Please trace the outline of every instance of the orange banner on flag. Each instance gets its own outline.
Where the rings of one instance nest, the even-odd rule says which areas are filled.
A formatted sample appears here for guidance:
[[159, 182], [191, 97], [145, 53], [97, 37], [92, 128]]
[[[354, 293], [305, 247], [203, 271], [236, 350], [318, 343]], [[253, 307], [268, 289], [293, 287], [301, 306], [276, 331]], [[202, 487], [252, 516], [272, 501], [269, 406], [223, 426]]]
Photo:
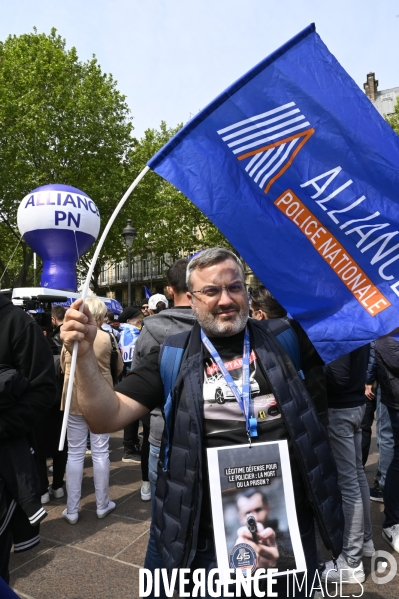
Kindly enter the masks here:
[[392, 305], [388, 299], [384, 296], [335, 237], [319, 221], [291, 190], [287, 190], [276, 199], [274, 203], [278, 209], [290, 219], [303, 233], [309, 240], [322, 258], [327, 262], [347, 288], [371, 316], [375, 316]]

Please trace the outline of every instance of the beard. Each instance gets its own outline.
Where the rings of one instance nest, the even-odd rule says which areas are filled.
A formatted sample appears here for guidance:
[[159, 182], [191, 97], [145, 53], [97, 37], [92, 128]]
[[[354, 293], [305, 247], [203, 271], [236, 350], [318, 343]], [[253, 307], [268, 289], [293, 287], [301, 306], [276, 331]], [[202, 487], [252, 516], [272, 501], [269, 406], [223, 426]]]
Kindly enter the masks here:
[[[247, 303], [245, 306], [241, 307], [232, 302], [230, 305], [223, 310], [216, 308], [210, 312], [202, 313], [194, 304], [193, 311], [199, 324], [207, 336], [222, 337], [226, 337], [234, 335], [242, 331], [245, 327], [247, 323], [249, 315], [249, 306]], [[217, 317], [218, 314], [223, 314], [224, 311], [229, 309], [233, 309], [236, 311], [229, 318], [229, 320], [220, 321]]]

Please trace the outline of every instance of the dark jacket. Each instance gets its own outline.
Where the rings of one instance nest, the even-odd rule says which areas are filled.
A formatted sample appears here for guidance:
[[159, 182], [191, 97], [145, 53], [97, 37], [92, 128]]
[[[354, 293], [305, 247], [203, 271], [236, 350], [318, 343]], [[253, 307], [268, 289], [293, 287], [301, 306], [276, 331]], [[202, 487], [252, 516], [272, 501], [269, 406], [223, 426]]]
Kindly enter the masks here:
[[57, 349], [57, 351], [53, 351], [53, 354], [56, 355], [61, 353], [63, 343], [62, 342], [60, 336], [60, 330], [62, 325], [58, 325], [53, 331], [51, 336], [51, 340], [52, 340]]
[[375, 355], [375, 343], [374, 341], [370, 343], [370, 354], [367, 368], [366, 377], [366, 384], [371, 385], [378, 380], [378, 366], [377, 361]]
[[328, 406], [336, 409], [356, 407], [364, 405], [366, 401], [365, 391], [366, 375], [370, 352], [370, 345], [367, 344], [333, 361], [325, 366], [325, 372], [327, 384]]
[[0, 364], [8, 364], [29, 381], [28, 386], [17, 402], [12, 405], [0, 414], [0, 440], [24, 434], [30, 431], [37, 420], [54, 402], [55, 388], [55, 380], [54, 361], [49, 345], [38, 324], [20, 308], [15, 306], [0, 293]]
[[[196, 552], [199, 529], [202, 498], [203, 426], [203, 348], [200, 338], [200, 327], [196, 324], [190, 334], [174, 390], [175, 413], [170, 455], [170, 471], [164, 472], [160, 461], [153, 513], [153, 521], [156, 543], [164, 564], [168, 569], [189, 566]], [[248, 324], [251, 336], [251, 346], [256, 352], [259, 364], [270, 383], [293, 443], [295, 453], [308, 495], [313, 507], [325, 545], [338, 557], [342, 548], [343, 516], [335, 463], [330, 450], [327, 432], [320, 420], [314, 403], [290, 359], [274, 335], [269, 333], [267, 321], [258, 322], [250, 320]], [[307, 379], [312, 379], [312, 369], [317, 378], [321, 366], [313, 367], [309, 357], [315, 350], [304, 332], [300, 340], [302, 359], [302, 368]], [[179, 348], [183, 334], [168, 338], [168, 344], [176, 343]], [[326, 402], [319, 396], [320, 411], [325, 412]], [[189, 402], [186, 395], [188, 389]]]
[[[0, 364], [8, 365], [17, 371], [27, 382], [23, 389], [16, 382], [14, 393], [10, 392], [11, 387], [4, 385], [3, 408], [0, 412], [0, 443], [5, 444], [10, 440], [15, 451], [18, 440], [30, 432], [38, 418], [54, 403], [55, 385], [55, 375], [53, 357], [49, 346], [38, 324], [20, 308], [15, 306], [0, 293]], [[30, 520], [26, 513], [13, 497], [13, 492], [1, 480], [0, 489], [2, 511], [0, 515], [0, 536], [9, 527], [12, 533], [15, 552], [28, 550], [39, 543], [39, 521], [46, 513], [40, 505], [41, 512]], [[28, 498], [29, 490], [18, 485], [19, 501], [24, 505], [32, 506]], [[17, 452], [14, 458], [21, 463], [21, 455]], [[30, 475], [37, 477], [36, 468], [32, 468]], [[16, 401], [11, 398], [16, 391], [19, 395]], [[41, 496], [36, 494], [31, 501], [35, 502]], [[22, 459], [24, 469], [28, 466], [27, 461]], [[15, 471], [16, 476], [20, 476], [23, 471]]]
[[[33, 525], [38, 524], [47, 514], [41, 506], [40, 485], [30, 440], [27, 435], [21, 435], [8, 439], [0, 440], [0, 477], [9, 494], [24, 511]], [[28, 381], [15, 370], [5, 365], [0, 364], [0, 413], [11, 408], [12, 404], [18, 402], [28, 386]]]
[[375, 355], [377, 363], [378, 373], [378, 379], [380, 384], [381, 394], [381, 402], [392, 409], [399, 410], [399, 342], [392, 337], [388, 336], [375, 341]]

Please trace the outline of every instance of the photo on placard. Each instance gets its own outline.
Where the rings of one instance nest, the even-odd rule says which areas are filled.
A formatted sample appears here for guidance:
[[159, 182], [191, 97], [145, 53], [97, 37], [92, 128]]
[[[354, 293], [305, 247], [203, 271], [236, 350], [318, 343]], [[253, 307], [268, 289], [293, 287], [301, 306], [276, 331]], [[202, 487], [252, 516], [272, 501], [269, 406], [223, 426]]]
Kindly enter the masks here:
[[251, 449], [246, 446], [237, 446], [208, 450], [211, 490], [212, 510], [215, 530], [216, 546], [219, 568], [241, 569], [244, 573], [253, 572], [259, 567], [266, 567], [259, 555], [261, 546], [270, 547], [271, 567], [277, 567], [280, 575], [288, 570], [302, 571], [306, 568], [296, 515], [287, 445], [281, 442], [253, 444]]

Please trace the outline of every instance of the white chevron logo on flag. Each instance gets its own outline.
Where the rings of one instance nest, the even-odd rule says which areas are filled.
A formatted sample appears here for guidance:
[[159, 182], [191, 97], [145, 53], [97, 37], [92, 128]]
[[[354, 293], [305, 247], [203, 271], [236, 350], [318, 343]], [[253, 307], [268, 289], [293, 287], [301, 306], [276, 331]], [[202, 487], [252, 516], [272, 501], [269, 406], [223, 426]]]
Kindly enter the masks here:
[[288, 168], [299, 151], [315, 131], [293, 101], [266, 112], [238, 122], [217, 131], [224, 141], [240, 161], [247, 160], [245, 170], [258, 186], [267, 193], [272, 185]]

